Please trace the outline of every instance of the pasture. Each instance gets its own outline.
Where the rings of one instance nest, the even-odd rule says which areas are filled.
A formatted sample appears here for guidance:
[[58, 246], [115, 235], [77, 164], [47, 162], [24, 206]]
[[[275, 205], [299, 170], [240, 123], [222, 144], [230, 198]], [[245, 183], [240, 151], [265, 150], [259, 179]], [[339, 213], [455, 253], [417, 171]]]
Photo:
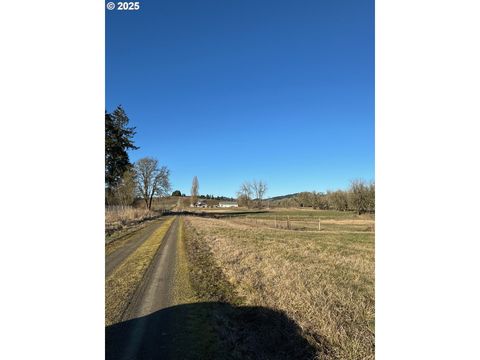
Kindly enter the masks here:
[[302, 335], [316, 350], [318, 359], [374, 359], [374, 216], [370, 214], [359, 215], [349, 212], [292, 209], [268, 211], [222, 212], [220, 218], [190, 216], [185, 218], [185, 239], [195, 238], [196, 244], [210, 253], [215, 264], [219, 267], [243, 306], [260, 306], [284, 313], [298, 324]]

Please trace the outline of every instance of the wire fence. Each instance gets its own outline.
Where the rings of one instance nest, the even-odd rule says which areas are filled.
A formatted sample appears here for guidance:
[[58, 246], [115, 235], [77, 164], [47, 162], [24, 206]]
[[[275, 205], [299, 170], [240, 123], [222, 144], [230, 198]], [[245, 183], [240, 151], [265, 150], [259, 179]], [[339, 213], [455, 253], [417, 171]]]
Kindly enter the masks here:
[[255, 227], [265, 227], [275, 229], [279, 229], [305, 231], [321, 231], [344, 232], [374, 232], [374, 220], [338, 220], [307, 217], [277, 216], [270, 218], [249, 217], [244, 217], [230, 218], [235, 223], [243, 224]]

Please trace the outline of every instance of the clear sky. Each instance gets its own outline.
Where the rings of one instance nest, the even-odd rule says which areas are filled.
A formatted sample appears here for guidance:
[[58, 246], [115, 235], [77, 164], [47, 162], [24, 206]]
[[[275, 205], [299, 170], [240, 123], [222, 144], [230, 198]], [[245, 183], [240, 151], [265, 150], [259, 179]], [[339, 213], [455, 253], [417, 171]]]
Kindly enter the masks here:
[[233, 196], [244, 180], [261, 179], [269, 184], [268, 197], [303, 191], [345, 188], [353, 178], [374, 179], [374, 2], [361, 0], [142, 0], [139, 11], [106, 11], [106, 111], [112, 111], [119, 103], [123, 106], [137, 132], [134, 143], [141, 148], [129, 154], [132, 161], [151, 155], [170, 168], [172, 187], [188, 194], [193, 176], [199, 179], [200, 193]]

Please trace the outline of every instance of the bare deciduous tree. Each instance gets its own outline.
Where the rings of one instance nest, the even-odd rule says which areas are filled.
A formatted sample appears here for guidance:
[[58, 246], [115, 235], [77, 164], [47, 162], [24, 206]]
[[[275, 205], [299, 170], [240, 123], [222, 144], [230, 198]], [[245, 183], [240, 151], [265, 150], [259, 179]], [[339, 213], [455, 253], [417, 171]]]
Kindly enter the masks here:
[[137, 187], [136, 183], [135, 172], [132, 170], [125, 171], [120, 179], [118, 179], [116, 185], [110, 187], [106, 192], [107, 205], [114, 205], [129, 206], [133, 204], [135, 199]]
[[260, 207], [262, 206], [262, 201], [265, 194], [267, 190], [267, 184], [264, 182], [260, 180], [261, 181], [254, 180], [251, 186], [253, 192], [257, 203], [257, 206]]
[[327, 200], [330, 207], [336, 210], [340, 211], [344, 211], [348, 210], [349, 206], [349, 197], [347, 192], [340, 190], [336, 190], [338, 191], [331, 192], [327, 192]]
[[375, 210], [375, 184], [376, 183], [372, 182], [369, 184], [368, 191], [368, 206], [369, 210], [374, 212]]
[[197, 201], [198, 194], [199, 192], [199, 184], [197, 176], [194, 176], [193, 181], [192, 179], [191, 196], [191, 204], [195, 204]]
[[311, 207], [315, 209], [327, 209], [329, 206], [327, 199], [327, 195], [320, 192], [313, 191], [311, 192], [302, 192], [297, 194], [294, 198], [298, 206], [303, 207]]
[[239, 206], [243, 206], [250, 207], [251, 205], [251, 200], [253, 192], [252, 190], [252, 186], [249, 181], [245, 181], [240, 187], [239, 191], [237, 193], [237, 198], [239, 205]]
[[165, 196], [171, 191], [169, 177], [170, 172], [168, 168], [163, 165], [160, 169], [158, 166], [158, 160], [150, 157], [146, 157], [139, 160], [135, 163], [135, 168], [138, 190], [145, 202], [147, 209], [151, 209], [153, 197], [156, 195], [159, 196]]
[[242, 183], [238, 192], [237, 193], [237, 199], [239, 203], [239, 206], [244, 206], [251, 207], [254, 203], [253, 198], [255, 201], [256, 205], [260, 207], [262, 205], [262, 201], [267, 191], [267, 186], [266, 182], [254, 180], [253, 182], [246, 181]]
[[328, 209], [328, 203], [326, 195], [320, 192], [313, 191], [312, 193], [311, 191], [312, 207], [315, 209]]
[[296, 197], [297, 202], [300, 207], [308, 207], [312, 206], [312, 193], [308, 192], [300, 192]]
[[350, 195], [351, 207], [356, 210], [360, 214], [365, 213], [371, 206], [370, 185], [363, 180], [359, 179], [351, 181], [350, 191]]

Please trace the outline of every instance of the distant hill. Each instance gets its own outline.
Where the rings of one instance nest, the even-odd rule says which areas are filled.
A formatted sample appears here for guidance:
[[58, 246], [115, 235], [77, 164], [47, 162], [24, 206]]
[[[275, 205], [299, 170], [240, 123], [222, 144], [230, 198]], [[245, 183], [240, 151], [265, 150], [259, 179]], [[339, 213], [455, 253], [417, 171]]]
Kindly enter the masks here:
[[300, 193], [292, 193], [294, 194], [289, 194], [273, 197], [264, 200], [269, 201], [277, 201], [292, 198], [298, 195]]

